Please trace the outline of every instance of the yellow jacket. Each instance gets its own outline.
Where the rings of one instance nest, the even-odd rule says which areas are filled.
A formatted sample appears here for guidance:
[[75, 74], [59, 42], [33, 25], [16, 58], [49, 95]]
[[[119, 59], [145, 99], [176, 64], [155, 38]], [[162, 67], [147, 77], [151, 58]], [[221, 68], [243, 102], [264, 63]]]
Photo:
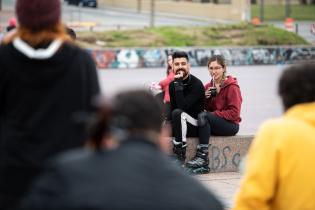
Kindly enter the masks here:
[[315, 103], [305, 103], [293, 107], [288, 110], [282, 118], [265, 122], [261, 127], [252, 144], [248, 153], [245, 172], [235, 203], [234, 210], [315, 210], [315, 114]]

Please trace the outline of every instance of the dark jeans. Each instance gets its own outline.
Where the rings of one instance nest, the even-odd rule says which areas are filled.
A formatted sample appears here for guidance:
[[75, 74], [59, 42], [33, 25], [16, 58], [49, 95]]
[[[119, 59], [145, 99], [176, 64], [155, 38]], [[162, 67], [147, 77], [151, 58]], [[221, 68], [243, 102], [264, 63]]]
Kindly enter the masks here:
[[203, 112], [198, 115], [199, 134], [199, 138], [200, 144], [209, 144], [209, 139], [211, 135], [226, 136], [231, 136], [236, 135], [239, 130], [239, 125], [232, 122], [228, 121], [209, 112]]
[[[180, 142], [182, 141], [186, 142], [186, 137], [198, 137], [198, 133], [197, 120], [193, 118], [183, 111], [184, 110], [179, 109], [175, 109], [172, 113], [172, 117], [171, 121], [172, 127], [173, 136], [175, 137], [176, 141]], [[195, 121], [197, 122], [192, 122]], [[187, 129], [184, 128], [186, 127]]]

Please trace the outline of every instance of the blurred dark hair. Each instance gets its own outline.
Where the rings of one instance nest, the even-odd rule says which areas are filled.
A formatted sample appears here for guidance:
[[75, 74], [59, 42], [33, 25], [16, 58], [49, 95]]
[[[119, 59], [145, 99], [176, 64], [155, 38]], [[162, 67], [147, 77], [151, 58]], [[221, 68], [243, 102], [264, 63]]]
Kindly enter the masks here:
[[162, 114], [162, 102], [160, 102], [154, 97], [152, 93], [146, 90], [129, 90], [117, 94], [110, 105], [107, 102], [104, 98], [98, 98], [94, 105], [99, 109], [87, 119], [88, 123], [88, 129], [90, 138], [90, 142], [94, 145], [96, 149], [101, 149], [101, 145], [103, 138], [107, 135], [115, 135], [119, 138], [125, 138], [125, 135], [141, 135], [148, 131], [153, 131], [160, 132], [163, 119]]
[[127, 131], [130, 134], [137, 134], [152, 130], [160, 133], [163, 119], [162, 114], [162, 103], [155, 99], [152, 93], [146, 90], [139, 89], [137, 90], [131, 90], [122, 92], [116, 95], [113, 101], [112, 106], [112, 121], [111, 126]]
[[189, 58], [187, 53], [183, 51], [175, 51], [172, 56], [173, 62], [175, 58], [186, 58], [188, 62], [189, 60]]
[[97, 104], [93, 104], [97, 109], [97, 111], [92, 114], [86, 119], [88, 132], [89, 132], [90, 142], [94, 144], [96, 149], [101, 149], [101, 143], [104, 137], [105, 136], [110, 134], [110, 130], [111, 112], [111, 108], [105, 100], [101, 98], [98, 98]]
[[173, 57], [172, 57], [173, 53], [169, 53], [168, 55], [167, 53], [167, 63], [166, 74], [168, 77], [169, 73], [169, 72], [172, 68], [171, 64], [170, 66], [168, 62], [169, 58], [170, 56], [171, 58], [170, 59], [174, 60], [173, 59]]
[[285, 69], [281, 76], [279, 80], [278, 92], [282, 100], [285, 110], [286, 110], [295, 105], [302, 103], [315, 102], [315, 63], [304, 64], [294, 65], [289, 67]]
[[223, 55], [214, 55], [210, 58], [209, 59], [207, 65], [208, 69], [210, 64], [211, 63], [215, 61], [217, 61], [223, 68], [226, 67], [226, 63], [225, 59]]
[[19, 37], [26, 42], [32, 47], [37, 46], [42, 43], [49, 42], [53, 41], [51, 40], [59, 39], [63, 41], [71, 41], [69, 36], [66, 33], [66, 31], [64, 26], [60, 21], [59, 23], [47, 29], [39, 31], [34, 31], [29, 29], [22, 26], [17, 27], [17, 29], [16, 33], [11, 36], [9, 36], [3, 40], [3, 43], [6, 44], [10, 43], [17, 37]]

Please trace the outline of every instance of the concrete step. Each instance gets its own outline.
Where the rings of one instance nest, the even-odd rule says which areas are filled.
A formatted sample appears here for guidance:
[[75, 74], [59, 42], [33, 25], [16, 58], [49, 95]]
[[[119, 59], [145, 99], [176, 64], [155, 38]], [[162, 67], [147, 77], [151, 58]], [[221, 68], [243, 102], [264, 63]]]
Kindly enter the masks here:
[[[209, 153], [209, 166], [211, 172], [237, 172], [241, 159], [245, 156], [254, 137], [254, 135], [237, 135], [235, 136], [211, 136], [210, 140]], [[190, 160], [194, 157], [196, 153], [196, 149], [198, 142], [198, 138], [187, 138], [186, 161]]]

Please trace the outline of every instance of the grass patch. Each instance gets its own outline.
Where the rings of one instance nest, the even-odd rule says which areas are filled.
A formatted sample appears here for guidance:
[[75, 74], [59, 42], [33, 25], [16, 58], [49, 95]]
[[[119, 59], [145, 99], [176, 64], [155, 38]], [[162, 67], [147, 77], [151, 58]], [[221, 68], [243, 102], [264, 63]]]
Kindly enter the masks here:
[[[198, 46], [202, 47], [211, 46], [235, 46], [288, 45], [308, 45], [307, 41], [295, 34], [269, 25], [254, 26], [246, 23], [240, 23], [242, 24], [228, 25], [221, 25], [210, 27], [159, 27], [152, 29], [117, 31], [91, 32], [78, 32], [78, 42], [81, 46], [91, 48], [114, 47], [177, 47]], [[96, 44], [96, 43], [103, 43], [102, 47]]]
[[163, 40], [163, 45], [168, 46], [193, 46], [194, 42], [193, 40], [194, 38], [192, 34], [187, 33], [187, 28], [181, 27], [173, 28], [175, 27], [158, 27], [160, 28], [155, 28], [150, 30], [150, 31], [159, 35], [164, 41]]
[[[315, 20], [315, 5], [290, 5], [291, 11], [291, 17], [295, 19], [296, 20], [311, 20], [311, 21]], [[280, 21], [284, 21], [285, 19], [285, 5], [264, 5], [264, 20], [266, 21], [275, 20]], [[251, 16], [254, 17], [260, 17], [260, 6], [259, 4], [257, 5], [252, 5], [251, 8]]]
[[[271, 26], [267, 26], [263, 28], [257, 28], [257, 30], [253, 30], [249, 32], [250, 34], [246, 37], [248, 38], [244, 44], [246, 45], [249, 44], [249, 45], [252, 43], [258, 45], [293, 45], [297, 43], [302, 44], [307, 44], [307, 42], [302, 38], [294, 33], [291, 33], [281, 29], [276, 30]], [[255, 37], [255, 39], [253, 40], [249, 38], [251, 37]]]

